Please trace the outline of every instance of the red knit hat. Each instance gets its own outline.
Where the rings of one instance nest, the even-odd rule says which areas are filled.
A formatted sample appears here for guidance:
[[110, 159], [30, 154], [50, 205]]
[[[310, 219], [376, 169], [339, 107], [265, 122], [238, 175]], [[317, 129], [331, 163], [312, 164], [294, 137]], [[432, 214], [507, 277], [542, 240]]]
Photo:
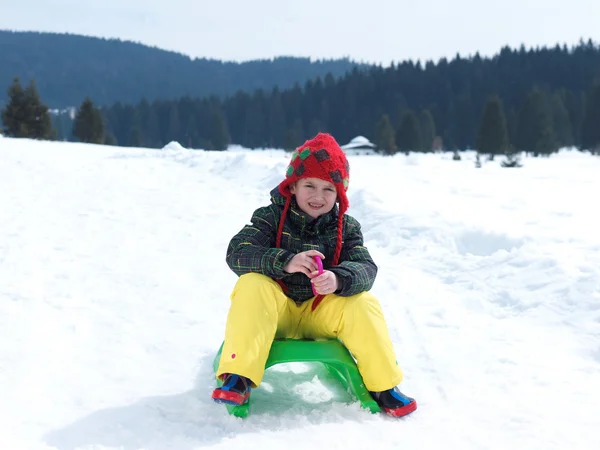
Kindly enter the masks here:
[[[286, 201], [279, 224], [276, 242], [276, 247], [280, 247], [283, 226], [291, 202], [292, 194], [289, 188], [291, 184], [302, 178], [318, 178], [329, 182], [335, 185], [337, 192], [337, 200], [339, 204], [337, 239], [332, 265], [337, 265], [341, 254], [343, 217], [349, 206], [349, 202], [346, 193], [349, 182], [349, 166], [346, 156], [336, 141], [331, 135], [324, 133], [319, 133], [314, 138], [307, 141], [292, 153], [291, 161], [286, 172], [286, 177], [279, 185], [279, 192], [286, 197]], [[321, 300], [317, 298], [316, 305]], [[313, 309], [317, 306], [313, 303]]]

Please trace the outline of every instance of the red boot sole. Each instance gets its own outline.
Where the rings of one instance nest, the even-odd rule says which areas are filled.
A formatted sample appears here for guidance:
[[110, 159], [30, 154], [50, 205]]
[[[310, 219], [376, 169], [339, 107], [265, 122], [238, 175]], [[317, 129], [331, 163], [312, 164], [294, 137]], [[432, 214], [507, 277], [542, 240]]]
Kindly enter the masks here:
[[220, 403], [225, 403], [235, 405], [240, 405], [244, 404], [248, 399], [250, 394], [249, 390], [245, 395], [229, 391], [224, 391], [220, 389], [215, 389], [212, 394], [212, 399]]
[[402, 417], [407, 415], [413, 412], [417, 409], [417, 405], [416, 401], [414, 401], [405, 406], [398, 408], [391, 409], [385, 408], [384, 409], [387, 414], [394, 417]]

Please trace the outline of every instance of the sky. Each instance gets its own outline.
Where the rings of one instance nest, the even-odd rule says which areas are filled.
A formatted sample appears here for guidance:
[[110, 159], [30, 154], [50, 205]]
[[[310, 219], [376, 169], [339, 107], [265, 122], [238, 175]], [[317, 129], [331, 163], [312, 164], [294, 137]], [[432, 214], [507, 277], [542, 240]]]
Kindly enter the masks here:
[[300, 56], [315, 59], [348, 57], [354, 61], [386, 65], [407, 59], [436, 61], [442, 57], [453, 58], [458, 52], [465, 57], [479, 51], [482, 56], [494, 55], [505, 45], [516, 48], [523, 44], [528, 48], [537, 46], [574, 45], [582, 38], [600, 42], [600, 2], [589, 0], [507, 0], [500, 2], [484, 2], [477, 0], [423, 0], [419, 1], [395, 0], [289, 0], [236, 0], [220, 2], [212, 0], [105, 0], [101, 2], [86, 0], [0, 0], [0, 29], [64, 32], [135, 41], [188, 55], [230, 61], [242, 61], [280, 56]]
[[600, 158], [568, 150], [548, 158], [524, 158], [522, 169], [502, 169], [499, 158], [475, 169], [475, 153], [463, 152], [461, 161], [452, 161], [452, 153], [385, 157], [350, 155], [349, 213], [361, 222], [364, 241], [379, 269], [372, 293], [379, 299], [404, 376], [400, 389], [417, 400], [419, 408], [403, 420], [365, 411], [319, 364], [285, 363], [267, 370], [263, 383], [252, 391], [250, 417], [238, 420], [209, 397], [216, 384], [212, 364], [223, 338], [230, 293], [237, 278], [225, 263], [226, 244], [247, 222], [255, 208], [268, 204], [270, 190], [283, 179], [289, 155], [280, 150], [211, 152], [186, 150], [174, 142], [159, 150], [0, 138], [0, 414], [0, 448], [14, 450], [161, 450], [308, 448], [346, 449], [589, 450], [597, 448], [600, 419], [600, 241], [597, 224]]

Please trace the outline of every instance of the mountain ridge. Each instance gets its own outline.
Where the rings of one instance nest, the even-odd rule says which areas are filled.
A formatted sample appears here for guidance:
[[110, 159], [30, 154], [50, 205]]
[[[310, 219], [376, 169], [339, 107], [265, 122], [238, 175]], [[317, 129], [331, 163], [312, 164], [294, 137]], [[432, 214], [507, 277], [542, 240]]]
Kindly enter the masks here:
[[86, 36], [68, 33], [28, 32], [0, 30], [0, 106], [6, 102], [6, 91], [14, 78], [18, 76], [24, 84], [34, 79], [43, 101], [53, 109], [79, 105], [87, 95], [98, 105], [108, 105], [116, 102], [136, 103], [144, 98], [149, 101], [186, 97], [228, 96], [240, 91], [250, 92], [258, 89], [271, 90], [276, 86], [282, 90], [331, 73], [336, 79], [356, 67], [363, 68], [372, 66], [345, 58], [332, 60], [312, 60], [307, 57], [280, 56], [272, 58], [239, 62], [202, 58], [193, 58], [184, 54], [127, 40]]

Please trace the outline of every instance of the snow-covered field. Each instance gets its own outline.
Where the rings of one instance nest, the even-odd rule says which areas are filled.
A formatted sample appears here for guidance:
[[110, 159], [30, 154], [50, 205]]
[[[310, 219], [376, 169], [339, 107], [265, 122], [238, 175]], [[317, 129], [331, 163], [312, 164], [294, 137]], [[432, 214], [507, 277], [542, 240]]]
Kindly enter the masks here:
[[502, 169], [497, 161], [475, 169], [471, 153], [458, 162], [445, 155], [351, 156], [350, 213], [362, 222], [365, 240], [380, 270], [373, 292], [381, 301], [405, 377], [401, 389], [418, 400], [419, 410], [401, 420], [365, 412], [316, 365], [294, 364], [277, 366], [267, 371], [264, 384], [253, 392], [253, 412], [247, 419], [236, 419], [209, 398], [215, 383], [211, 363], [221, 342], [230, 293], [236, 278], [224, 262], [228, 240], [248, 221], [253, 210], [269, 202], [268, 191], [281, 180], [289, 157], [280, 150], [213, 152], [189, 151], [176, 146], [160, 151], [0, 138], [0, 450], [96, 449], [155, 450], [307, 448], [348, 449], [598, 449], [600, 443], [600, 158], [566, 150], [548, 159], [526, 159], [523, 169]]

